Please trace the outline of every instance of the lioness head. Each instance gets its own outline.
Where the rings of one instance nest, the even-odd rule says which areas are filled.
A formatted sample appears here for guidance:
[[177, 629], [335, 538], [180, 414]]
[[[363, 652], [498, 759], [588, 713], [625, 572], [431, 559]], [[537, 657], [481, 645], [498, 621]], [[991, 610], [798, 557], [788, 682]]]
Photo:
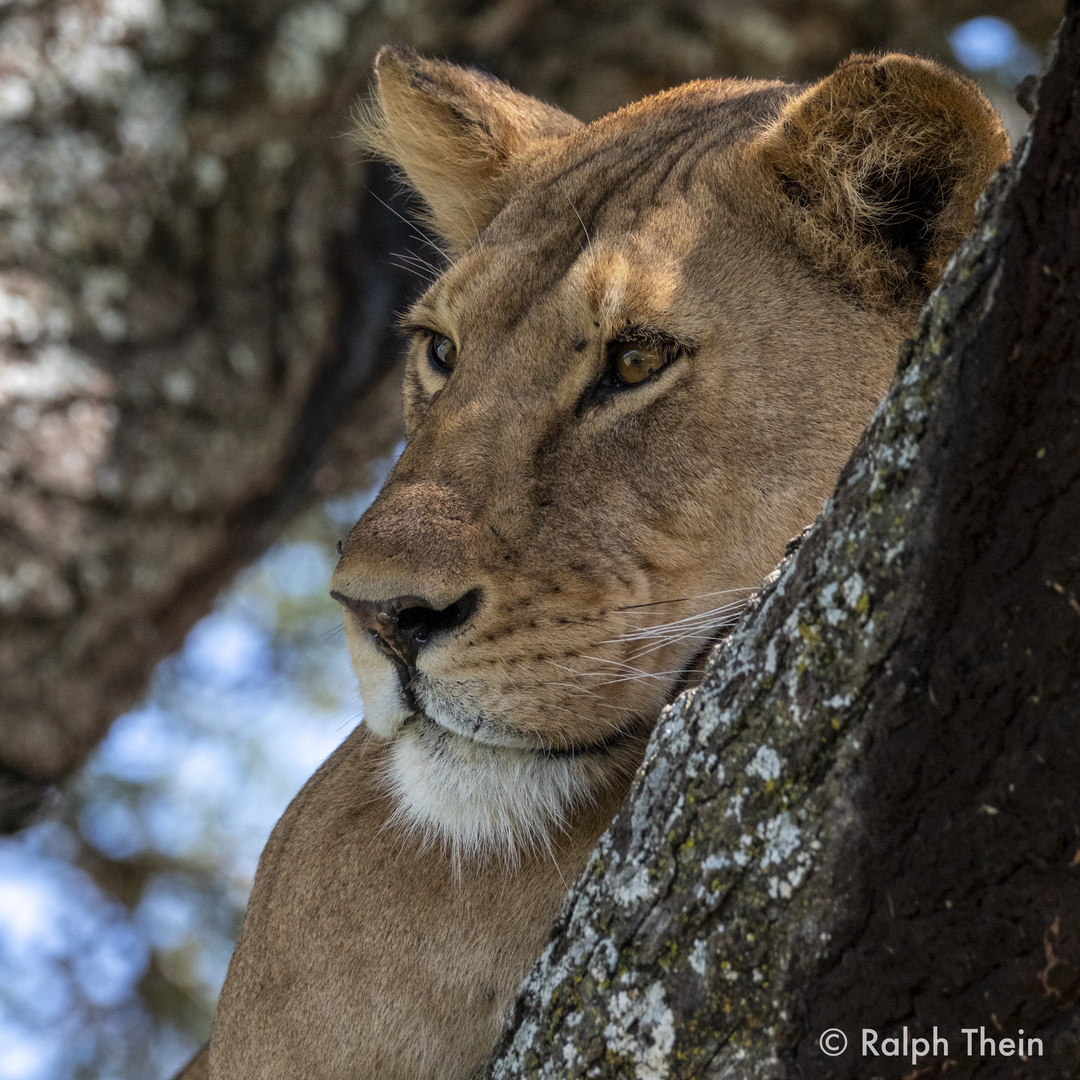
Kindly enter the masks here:
[[744, 80], [701, 80], [658, 94], [587, 124], [474, 72], [388, 47], [377, 60], [378, 94], [362, 137], [395, 164], [426, 202], [451, 264], [403, 318], [412, 338], [405, 381], [406, 447], [379, 497], [349, 534], [334, 579], [370, 730], [392, 743], [390, 777], [400, 821], [468, 852], [511, 851], [539, 842], [594, 793], [626, 784], [661, 708], [690, 678], [749, 590], [774, 566], [788, 538], [812, 520], [888, 383], [901, 339], [969, 222], [975, 198], [1008, 150], [1000, 122], [974, 84], [936, 65], [904, 56], [854, 57], [811, 88]]

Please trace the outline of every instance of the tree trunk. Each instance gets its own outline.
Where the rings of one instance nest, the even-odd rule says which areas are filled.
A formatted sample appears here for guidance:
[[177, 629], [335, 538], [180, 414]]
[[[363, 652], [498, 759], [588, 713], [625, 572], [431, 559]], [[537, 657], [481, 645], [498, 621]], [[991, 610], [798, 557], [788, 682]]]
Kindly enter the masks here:
[[907, 1079], [923, 1076], [1076, 1080], [1080, 1063], [1080, 383], [1080, 1], [1070, 0], [1053, 67], [1042, 83], [1033, 136], [984, 198], [980, 224], [924, 310], [916, 340], [904, 344], [896, 379], [820, 518], [763, 589], [742, 623], [711, 660], [703, 683], [666, 711], [628, 801], [565, 904], [548, 947], [521, 992], [486, 1077]]
[[[155, 664], [177, 645], [223, 584], [271, 541], [283, 520], [307, 499], [361, 485], [369, 457], [393, 444], [400, 429], [391, 320], [412, 286], [407, 270], [385, 270], [387, 254], [424, 246], [385, 203], [393, 201], [386, 175], [360, 163], [342, 132], [378, 45], [392, 38], [485, 67], [588, 118], [664, 85], [715, 73], [807, 78], [824, 72], [851, 49], [894, 44], [942, 52], [945, 28], [970, 13], [972, 0], [948, 0], [921, 8], [907, 0], [726, 1], [693, 8], [672, 0], [645, 5], [507, 0], [500, 2], [245, 0], [104, 5], [98, 0], [43, 0], [35, 5], [7, 5], [0, 18], [0, 600], [7, 631], [0, 645], [0, 831], [23, 824], [44, 790], [77, 769], [116, 715], [140, 695]], [[1056, 0], [1033, 0], [1022, 12], [1022, 29], [1036, 39], [1046, 35]]]

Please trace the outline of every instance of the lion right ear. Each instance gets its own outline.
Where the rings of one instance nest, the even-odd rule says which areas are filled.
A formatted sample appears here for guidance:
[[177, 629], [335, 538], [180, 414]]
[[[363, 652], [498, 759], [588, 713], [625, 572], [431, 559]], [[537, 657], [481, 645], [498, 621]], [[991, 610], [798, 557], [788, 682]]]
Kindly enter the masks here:
[[513, 158], [538, 140], [566, 135], [581, 126], [580, 120], [513, 89], [493, 77], [445, 62], [429, 60], [401, 46], [384, 46], [376, 58], [377, 93], [372, 104], [362, 108], [356, 136], [360, 144], [396, 165], [429, 206], [432, 224], [456, 253], [471, 244], [508, 198], [512, 187], [507, 168]]
[[999, 117], [975, 83], [935, 63], [902, 54], [854, 55], [823, 80], [790, 98], [758, 146], [775, 183], [793, 239], [815, 265], [875, 307], [922, 300], [936, 282], [947, 261], [973, 223], [974, 203], [995, 169], [1009, 157], [1009, 143]]

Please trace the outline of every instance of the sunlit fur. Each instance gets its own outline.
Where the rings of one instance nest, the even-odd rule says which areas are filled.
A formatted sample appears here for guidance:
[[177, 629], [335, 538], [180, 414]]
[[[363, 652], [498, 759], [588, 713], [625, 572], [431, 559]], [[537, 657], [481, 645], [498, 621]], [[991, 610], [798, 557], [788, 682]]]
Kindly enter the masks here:
[[[560, 902], [627, 793], [662, 705], [699, 677], [709, 644], [727, 632], [750, 588], [772, 569], [787, 540], [814, 517], [892, 376], [897, 351], [942, 260], [970, 219], [974, 196], [1005, 152], [998, 122], [974, 85], [930, 63], [894, 56], [856, 59], [809, 89], [759, 81], [703, 80], [650, 97], [586, 125], [480, 74], [389, 48], [377, 60], [378, 92], [361, 135], [424, 199], [450, 263], [404, 316], [411, 339], [404, 390], [406, 448], [381, 493], [347, 538], [334, 578], [366, 717], [298, 795], [267, 843], [220, 1005], [209, 1056], [212, 1080], [467, 1080], [481, 1066], [516, 987], [541, 950]], [[431, 609], [469, 612], [427, 635], [415, 655], [395, 668], [377, 641], [379, 605], [417, 596]], [[645, 342], [665, 366], [629, 388], [612, 380], [608, 359], [625, 342]], [[428, 358], [433, 337], [454, 343], [453, 372]]]

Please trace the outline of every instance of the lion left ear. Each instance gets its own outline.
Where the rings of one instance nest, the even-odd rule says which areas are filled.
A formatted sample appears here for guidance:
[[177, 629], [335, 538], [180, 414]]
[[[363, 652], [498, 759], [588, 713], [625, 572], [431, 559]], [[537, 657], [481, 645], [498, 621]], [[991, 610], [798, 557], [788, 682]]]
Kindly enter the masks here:
[[401, 45], [382, 47], [375, 62], [377, 88], [373, 104], [361, 110], [356, 138], [361, 144], [400, 168], [408, 181], [428, 205], [433, 225], [456, 253], [471, 244], [504, 203], [512, 187], [508, 168], [514, 158], [539, 140], [567, 135], [581, 126], [580, 121], [485, 74], [442, 61], [430, 60]]
[[774, 175], [797, 243], [816, 265], [876, 307], [922, 299], [936, 283], [945, 265], [972, 223], [974, 203], [995, 169], [1009, 156], [1009, 141], [997, 114], [975, 83], [937, 64], [901, 54], [852, 56], [830, 75], [788, 101], [760, 144], [764, 162]]

